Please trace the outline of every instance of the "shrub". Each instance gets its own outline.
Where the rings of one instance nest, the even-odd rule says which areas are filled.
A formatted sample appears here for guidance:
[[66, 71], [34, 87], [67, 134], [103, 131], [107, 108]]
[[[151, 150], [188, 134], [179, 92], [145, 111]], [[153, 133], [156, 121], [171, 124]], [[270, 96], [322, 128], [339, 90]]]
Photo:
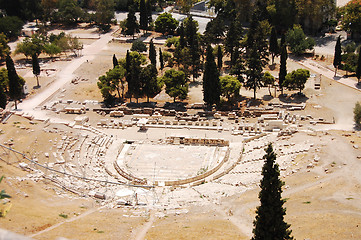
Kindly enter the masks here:
[[146, 46], [142, 41], [138, 40], [137, 40], [133, 42], [131, 49], [131, 51], [143, 52], [147, 51], [147, 47]]

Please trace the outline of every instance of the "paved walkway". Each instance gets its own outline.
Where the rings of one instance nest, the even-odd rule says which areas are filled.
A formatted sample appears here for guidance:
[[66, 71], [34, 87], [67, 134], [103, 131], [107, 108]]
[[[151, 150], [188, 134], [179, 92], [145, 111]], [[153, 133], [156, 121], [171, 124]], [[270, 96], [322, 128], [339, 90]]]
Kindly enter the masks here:
[[22, 111], [30, 114], [38, 118], [44, 118], [45, 114], [35, 109], [50, 97], [54, 95], [58, 90], [62, 88], [74, 78], [73, 72], [80, 67], [84, 63], [88, 60], [92, 60], [102, 49], [106, 47], [107, 43], [112, 39], [112, 32], [102, 35], [99, 40], [96, 41], [90, 45], [86, 45], [82, 51], [83, 55], [80, 57], [73, 60], [66, 66], [57, 74], [56, 79], [52, 84], [39, 93], [33, 96], [28, 99], [23, 100], [18, 106], [19, 111]]
[[357, 85], [357, 81], [351, 78], [345, 77], [346, 76], [341, 76], [337, 73], [336, 77], [334, 71], [327, 68], [321, 65], [315, 61], [310, 59], [301, 60], [293, 59], [289, 59], [300, 64], [330, 79], [332, 79], [342, 84], [346, 85], [355, 89], [361, 91], [361, 83]]

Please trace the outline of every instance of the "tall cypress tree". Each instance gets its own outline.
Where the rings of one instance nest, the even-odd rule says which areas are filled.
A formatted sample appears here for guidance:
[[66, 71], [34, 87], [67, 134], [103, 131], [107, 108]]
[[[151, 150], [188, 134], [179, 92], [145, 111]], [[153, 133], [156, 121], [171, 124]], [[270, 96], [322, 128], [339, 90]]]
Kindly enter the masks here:
[[127, 17], [126, 26], [126, 34], [131, 35], [133, 36], [134, 39], [134, 35], [137, 32], [139, 27], [136, 19], [135, 12], [135, 8], [134, 1], [130, 6], [129, 4], [129, 9]]
[[22, 94], [23, 83], [20, 78], [17, 74], [15, 69], [13, 60], [12, 59], [9, 55], [7, 55], [6, 60], [6, 66], [8, 71], [9, 87], [9, 94], [10, 98], [14, 100], [15, 104], [15, 109], [17, 109], [17, 100], [19, 100]]
[[114, 53], [113, 55], [113, 59], [112, 57], [113, 64], [113, 68], [116, 68], [114, 67], [118, 66], [118, 61]]
[[41, 72], [39, 62], [37, 55], [38, 54], [34, 54], [32, 57], [32, 61], [33, 73], [36, 77], [37, 81], [37, 87], [40, 87], [38, 77], [39, 76]]
[[131, 59], [129, 50], [127, 50], [126, 57], [125, 65], [126, 73], [126, 78], [128, 90], [128, 95], [130, 99], [130, 103], [131, 102], [132, 94], [131, 84], [132, 80], [131, 77], [132, 79], [131, 68]]
[[275, 56], [277, 56], [279, 54], [279, 50], [277, 37], [277, 33], [275, 27], [272, 28], [272, 29], [269, 45], [269, 52], [271, 53], [272, 59], [272, 64], [274, 64], [274, 60]]
[[335, 47], [335, 51], [334, 56], [333, 65], [335, 68], [335, 75], [336, 77], [337, 70], [341, 64], [341, 60], [342, 60], [341, 56], [342, 52], [341, 45], [341, 36], [339, 36], [336, 43]]
[[1, 108], [5, 109], [7, 102], [7, 98], [4, 92], [4, 90], [2, 86], [1, 85], [0, 83], [0, 108]]
[[151, 62], [151, 64], [155, 65], [153, 66], [156, 67], [156, 51], [153, 41], [153, 39], [151, 39], [149, 47], [149, 58]]
[[[281, 42], [281, 50], [280, 63], [279, 80], [279, 86], [281, 90], [281, 94], [283, 94], [283, 84], [285, 80], [285, 78], [287, 74], [287, 65], [286, 67], [288, 55], [287, 52], [287, 48], [285, 42], [285, 37], [283, 34]], [[283, 41], [283, 45], [282, 43]]]
[[163, 56], [161, 48], [159, 48], [159, 55], [160, 69], [162, 70], [164, 67], [164, 63]]
[[152, 21], [152, 0], [147, 0], [146, 3], [146, 10], [147, 22], [149, 28], [149, 25]]
[[284, 221], [284, 215], [286, 215], [286, 210], [282, 205], [286, 202], [281, 197], [282, 191], [282, 187], [285, 183], [280, 180], [280, 174], [278, 164], [275, 163], [276, 155], [273, 150], [271, 142], [266, 149], [266, 155], [264, 156], [265, 162], [262, 171], [263, 178], [260, 185], [261, 189], [259, 196], [261, 204], [256, 211], [256, 217], [254, 223], [253, 235], [252, 240], [268, 240], [280, 239], [285, 240], [294, 239], [291, 235], [290, 225]]
[[184, 34], [184, 27], [183, 22], [182, 22], [179, 28], [179, 34], [180, 36], [179, 41], [179, 45], [181, 49], [185, 47], [186, 45]]
[[139, 8], [140, 12], [140, 28], [144, 30], [146, 30], [148, 27], [148, 18], [147, 13], [146, 4], [145, 0], [140, 0], [140, 4]]
[[220, 100], [221, 89], [220, 88], [219, 73], [215, 61], [213, 53], [213, 49], [209, 44], [206, 51], [206, 60], [203, 78], [203, 99], [205, 103], [209, 106], [211, 106], [214, 104], [218, 104]]
[[268, 60], [268, 47], [267, 40], [268, 36], [265, 33], [264, 24], [259, 23], [264, 17], [262, 13], [262, 5], [260, 1], [257, 1], [257, 7], [253, 13], [251, 22], [249, 30], [247, 34], [246, 50], [247, 70], [247, 80], [245, 83], [245, 87], [249, 89], [253, 89], [254, 95], [254, 99], [256, 99], [256, 93], [257, 89], [263, 85], [262, 82], [263, 73], [262, 75], [263, 68], [267, 64]]
[[222, 50], [220, 45], [218, 45], [217, 52], [217, 66], [219, 71], [221, 71], [223, 63], [222, 59], [223, 57], [223, 55]]
[[239, 49], [240, 45], [240, 41], [242, 32], [242, 28], [240, 23], [239, 23], [237, 19], [234, 19], [230, 24], [227, 32], [224, 45], [225, 47], [225, 51], [229, 53], [231, 57], [231, 62], [232, 66], [234, 64], [236, 60], [234, 56], [234, 52]]
[[359, 48], [358, 60], [357, 65], [356, 72], [356, 76], [358, 80], [358, 84], [359, 83], [361, 76], [361, 48]]

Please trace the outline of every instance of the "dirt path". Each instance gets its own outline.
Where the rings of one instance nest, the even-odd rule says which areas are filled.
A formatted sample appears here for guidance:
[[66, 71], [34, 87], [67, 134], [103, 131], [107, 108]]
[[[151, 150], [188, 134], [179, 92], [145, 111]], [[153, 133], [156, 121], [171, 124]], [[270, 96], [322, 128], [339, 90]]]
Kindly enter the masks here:
[[289, 59], [300, 64], [330, 79], [332, 79], [340, 83], [358, 90], [361, 91], [361, 85], [357, 85], [357, 81], [353, 79], [346, 77], [341, 77], [337, 75], [335, 76], [335, 72], [331, 70], [323, 66], [322, 66], [315, 61], [310, 59], [303, 60], [299, 61], [291, 58]]
[[26, 112], [38, 118], [44, 118], [46, 114], [36, 109], [39, 105], [55, 94], [56, 92], [73, 79], [75, 70], [79, 68], [82, 64], [88, 61], [93, 59], [107, 44], [112, 38], [112, 32], [109, 33], [102, 35], [101, 38], [90, 45], [86, 45], [82, 51], [83, 55], [80, 57], [71, 61], [71, 62], [57, 74], [56, 79], [52, 84], [42, 91], [36, 95], [28, 99], [25, 99], [18, 107], [20, 111]]
[[45, 233], [54, 229], [64, 224], [65, 223], [69, 223], [84, 217], [88, 216], [88, 215], [93, 213], [105, 207], [106, 206], [102, 206], [100, 207], [91, 209], [78, 216], [74, 217], [70, 219], [68, 219], [62, 222], [60, 222], [47, 228], [43, 230], [28, 236], [32, 238], [44, 233]]
[[148, 222], [143, 226], [142, 226], [140, 230], [138, 231], [133, 232], [133, 233], [130, 239], [138, 240], [142, 240], [145, 239], [146, 234], [148, 231], [152, 226], [155, 220], [155, 214], [154, 212], [150, 212], [150, 217]]

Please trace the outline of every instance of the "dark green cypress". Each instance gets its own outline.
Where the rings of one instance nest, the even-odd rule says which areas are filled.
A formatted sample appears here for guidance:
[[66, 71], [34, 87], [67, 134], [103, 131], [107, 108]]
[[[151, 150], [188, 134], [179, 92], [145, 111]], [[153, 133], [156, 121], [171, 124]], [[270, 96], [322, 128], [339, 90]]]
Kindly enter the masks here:
[[272, 58], [272, 64], [274, 64], [274, 60], [275, 56], [277, 56], [279, 52], [278, 42], [277, 37], [277, 33], [275, 27], [273, 27], [272, 30], [270, 40], [269, 46], [269, 50], [271, 54]]
[[256, 217], [254, 223], [253, 235], [252, 240], [273, 240], [277, 239], [284, 240], [289, 240], [294, 238], [291, 235], [292, 231], [288, 228], [291, 226], [284, 221], [284, 215], [286, 215], [286, 210], [282, 205], [286, 202], [281, 198], [283, 182], [280, 179], [279, 165], [275, 162], [276, 158], [276, 155], [273, 150], [271, 142], [266, 149], [266, 153], [264, 157], [265, 161], [262, 171], [263, 178], [260, 185], [261, 189], [259, 194], [260, 204], [256, 211]]
[[[281, 45], [281, 52], [280, 63], [279, 80], [279, 86], [281, 90], [281, 94], [283, 94], [283, 84], [285, 80], [285, 78], [287, 74], [287, 68], [286, 63], [287, 65], [287, 59], [288, 57], [286, 44], [285, 43]], [[282, 39], [284, 39], [285, 38], [283, 34]], [[282, 43], [282, 40], [281, 41]]]
[[133, 36], [134, 39], [134, 34], [138, 31], [138, 24], [136, 20], [135, 11], [135, 7], [134, 3], [129, 6], [129, 11], [127, 16], [126, 27], [126, 34], [131, 35]]
[[151, 64], [153, 64], [156, 68], [156, 51], [153, 41], [153, 39], [151, 39], [149, 47], [149, 58], [151, 62]]
[[147, 28], [148, 30], [149, 25], [152, 21], [152, 2], [151, 0], [147, 0], [146, 3], [146, 8], [147, 24], [148, 27]]
[[113, 56], [113, 60], [112, 58], [113, 63], [113, 67], [114, 69], [117, 65], [118, 67], [118, 61], [114, 53]]
[[213, 49], [209, 44], [206, 51], [206, 60], [203, 78], [203, 99], [205, 103], [209, 106], [211, 106], [214, 104], [218, 104], [220, 100], [221, 89], [220, 88], [219, 73], [215, 61], [213, 53]]
[[4, 90], [2, 86], [0, 84], [0, 108], [1, 108], [5, 109], [7, 102], [7, 98], [4, 92]]
[[253, 14], [249, 30], [247, 34], [246, 48], [247, 74], [247, 80], [244, 85], [247, 89], [253, 89], [254, 95], [254, 99], [256, 99], [256, 90], [262, 86], [262, 79], [263, 75], [262, 72], [268, 61], [268, 47], [267, 40], [268, 36], [264, 32], [260, 23], [260, 20], [263, 20], [264, 16], [262, 14], [263, 5], [258, 0], [257, 7]]
[[223, 63], [222, 59], [223, 57], [223, 55], [222, 50], [220, 45], [218, 45], [217, 52], [217, 66], [219, 71], [221, 71]]
[[12, 100], [14, 100], [15, 104], [15, 109], [17, 109], [17, 100], [19, 100], [22, 94], [22, 90], [23, 85], [21, 82], [20, 78], [17, 74], [15, 69], [13, 60], [12, 59], [9, 55], [7, 55], [6, 60], [6, 66], [8, 71], [9, 87], [9, 95]]
[[358, 60], [356, 70], [356, 76], [358, 80], [358, 84], [359, 83], [361, 76], [361, 46], [359, 49]]
[[140, 0], [140, 4], [139, 8], [140, 12], [140, 28], [144, 30], [146, 30], [148, 27], [148, 19], [146, 5], [145, 0]]
[[186, 44], [185, 42], [184, 31], [184, 27], [183, 22], [182, 22], [179, 29], [179, 36], [180, 34], [179, 42], [179, 46], [182, 50], [184, 48]]
[[40, 75], [41, 71], [38, 58], [37, 55], [38, 54], [34, 54], [32, 57], [32, 61], [33, 73], [36, 77], [37, 81], [37, 87], [40, 87], [38, 77]]
[[341, 56], [342, 52], [341, 45], [341, 36], [339, 36], [336, 43], [335, 47], [335, 51], [334, 56], [333, 65], [335, 68], [335, 75], [336, 77], [337, 70], [341, 64], [341, 60], [342, 60]]
[[127, 72], [127, 74], [130, 70], [130, 54], [129, 50], [127, 50], [126, 57], [125, 68]]
[[163, 56], [161, 48], [159, 48], [159, 55], [160, 69], [162, 70], [164, 67], [164, 63]]

